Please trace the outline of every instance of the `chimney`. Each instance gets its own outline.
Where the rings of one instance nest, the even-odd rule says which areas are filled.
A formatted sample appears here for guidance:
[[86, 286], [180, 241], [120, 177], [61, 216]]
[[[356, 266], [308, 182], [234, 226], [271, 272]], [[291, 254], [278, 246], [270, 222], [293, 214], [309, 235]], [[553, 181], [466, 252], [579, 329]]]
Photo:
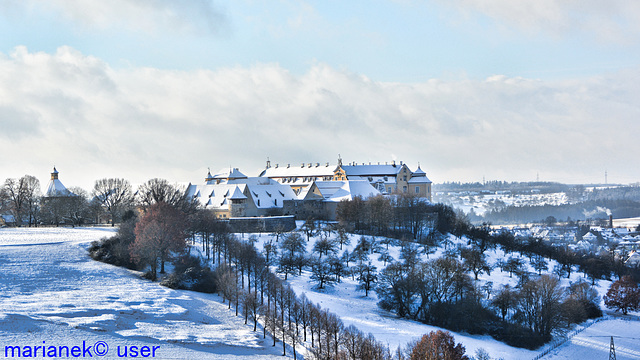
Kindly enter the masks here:
[[611, 213], [609, 216], [609, 228], [613, 228], [613, 217]]

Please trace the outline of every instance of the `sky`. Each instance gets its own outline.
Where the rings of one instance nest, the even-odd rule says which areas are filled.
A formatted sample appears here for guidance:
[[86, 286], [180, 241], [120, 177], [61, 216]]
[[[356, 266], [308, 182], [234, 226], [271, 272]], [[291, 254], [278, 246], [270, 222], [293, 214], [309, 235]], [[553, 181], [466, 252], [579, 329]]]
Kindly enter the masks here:
[[406, 162], [413, 171], [419, 165], [433, 182], [498, 180], [511, 181], [554, 181], [568, 183], [634, 183], [640, 181], [640, 102], [640, 2], [624, 0], [349, 0], [295, 1], [219, 0], [0, 0], [0, 180], [33, 174], [44, 188], [55, 165], [65, 186], [91, 190], [96, 179], [125, 178], [135, 185], [156, 177], [179, 183], [201, 183], [207, 172], [236, 166], [248, 176], [257, 176], [266, 164], [336, 163], [339, 155], [345, 163]]

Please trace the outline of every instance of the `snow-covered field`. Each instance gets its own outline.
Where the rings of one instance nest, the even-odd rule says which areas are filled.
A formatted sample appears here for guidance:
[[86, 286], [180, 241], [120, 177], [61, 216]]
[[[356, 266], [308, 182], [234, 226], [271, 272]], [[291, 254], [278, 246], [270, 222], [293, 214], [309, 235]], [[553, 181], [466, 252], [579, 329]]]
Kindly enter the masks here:
[[[11, 358], [11, 349], [5, 354], [6, 346], [34, 347], [39, 346], [77, 346], [85, 356], [82, 349], [101, 341], [108, 345], [109, 350], [105, 358], [118, 358], [118, 350], [122, 356], [126, 345], [130, 357], [132, 348], [137, 346], [138, 356], [142, 356], [141, 351], [146, 345], [148, 352], [143, 353], [151, 357], [154, 346], [156, 359], [281, 359], [281, 349], [271, 347], [270, 340], [262, 341], [261, 332], [255, 332], [223, 304], [218, 296], [169, 289], [152, 282], [140, 279], [139, 275], [124, 269], [91, 260], [86, 250], [91, 241], [112, 235], [113, 230], [109, 228], [6, 228], [0, 230], [0, 357]], [[99, 343], [90, 353], [94, 357], [105, 348]]]
[[561, 205], [569, 203], [569, 200], [564, 192], [559, 193], [537, 194], [477, 194], [473, 195], [467, 194], [436, 194], [434, 201], [444, 203], [460, 209], [468, 214], [472, 209], [478, 215], [483, 215], [490, 210], [507, 206], [530, 206], [553, 205]]
[[[156, 347], [155, 359], [282, 359], [280, 346], [273, 348], [269, 336], [264, 342], [260, 331], [256, 333], [222, 303], [218, 296], [170, 289], [140, 278], [137, 273], [91, 260], [85, 252], [90, 242], [112, 234], [112, 228], [45, 228], [0, 229], [0, 356], [11, 357], [4, 354], [6, 346], [80, 346], [90, 346], [101, 341], [109, 345], [108, 358], [117, 358], [125, 346], [152, 349]], [[308, 298], [340, 316], [345, 325], [353, 324], [366, 333], [372, 333], [394, 351], [396, 347], [438, 328], [417, 322], [397, 318], [394, 314], [378, 309], [375, 291], [365, 297], [363, 291], [355, 291], [357, 283], [350, 279], [323, 290], [316, 289], [308, 271], [301, 276], [288, 278], [298, 294], [305, 293]], [[590, 327], [542, 359], [594, 359], [607, 357], [610, 337], [615, 336], [617, 359], [640, 359], [640, 322], [605, 320]], [[495, 359], [532, 359], [540, 352], [510, 347], [489, 337], [454, 333], [456, 342], [462, 343], [471, 357], [478, 348], [483, 348]], [[481, 274], [479, 282], [493, 281], [495, 290], [501, 284], [515, 284], [516, 279], [496, 269], [491, 275]], [[492, 263], [506, 255], [499, 250], [487, 252]], [[258, 234], [257, 248], [272, 237], [267, 234]], [[375, 253], [369, 257], [379, 270], [384, 266]], [[352, 234], [348, 250], [353, 251], [359, 237]], [[597, 287], [602, 295], [610, 282], [600, 281]], [[392, 245], [389, 253], [397, 260], [399, 248]], [[582, 274], [574, 273], [570, 281], [576, 281]], [[307, 246], [310, 253], [314, 242], [313, 237]], [[432, 258], [440, 255], [440, 250]]]
[[609, 359], [611, 335], [614, 337], [614, 346], [617, 360], [621, 360], [640, 359], [640, 321], [606, 320], [595, 324], [583, 331], [555, 350], [542, 359], [547, 360], [594, 359]]

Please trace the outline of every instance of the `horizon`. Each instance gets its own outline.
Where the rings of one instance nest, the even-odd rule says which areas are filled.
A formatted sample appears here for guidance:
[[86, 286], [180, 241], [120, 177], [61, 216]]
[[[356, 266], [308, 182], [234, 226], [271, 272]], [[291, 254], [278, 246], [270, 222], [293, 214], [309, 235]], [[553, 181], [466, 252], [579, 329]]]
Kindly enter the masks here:
[[[550, 183], [572, 186], [582, 185], [588, 187], [615, 186], [637, 186], [639, 183], [613, 183], [609, 182], [605, 183], [566, 183], [554, 181], [536, 180], [513, 181], [496, 179], [484, 179], [480, 180], [465, 181], [453, 180], [448, 180], [441, 182], [432, 182], [433, 186], [443, 185], [456, 183], [461, 185], [468, 184], [479, 184], [483, 185], [493, 182], [503, 182], [509, 184], [524, 184], [529, 183], [552, 184]], [[134, 193], [138, 187], [151, 179], [158, 178], [168, 180], [171, 184], [182, 185], [192, 184], [196, 185], [205, 183], [206, 172], [201, 178], [197, 180], [173, 181], [169, 179], [161, 177], [150, 177], [143, 181], [139, 182], [134, 182], [125, 177], [116, 177], [123, 178], [130, 182]], [[90, 186], [84, 185], [76, 185], [72, 180], [69, 184], [63, 172], [56, 167], [60, 177], [59, 180], [67, 189], [71, 188], [78, 187], [86, 191], [90, 195], [96, 180], [104, 178], [97, 178], [92, 181]], [[12, 178], [19, 178], [26, 175], [30, 175], [35, 177], [40, 181], [40, 185], [43, 195], [46, 191], [46, 188], [51, 179], [52, 167], [46, 178], [31, 174], [26, 174]], [[243, 173], [249, 177], [258, 177], [262, 170], [258, 170], [255, 175], [246, 172], [239, 168], [238, 169]], [[417, 166], [413, 167], [405, 163], [411, 171], [415, 171]], [[212, 176], [219, 172], [217, 171], [211, 171]], [[337, 166], [330, 163], [329, 167]], [[4, 183], [6, 179], [0, 179]], [[226, 169], [222, 167], [219, 171]]]

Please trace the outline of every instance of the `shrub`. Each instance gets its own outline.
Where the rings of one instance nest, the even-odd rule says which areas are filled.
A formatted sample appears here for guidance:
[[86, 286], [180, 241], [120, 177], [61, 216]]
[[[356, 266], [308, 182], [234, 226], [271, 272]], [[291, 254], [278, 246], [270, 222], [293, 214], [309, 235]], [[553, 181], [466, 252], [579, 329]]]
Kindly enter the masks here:
[[129, 255], [128, 247], [131, 244], [117, 235], [110, 238], [105, 238], [99, 241], [92, 242], [90, 247], [88, 250], [91, 257], [95, 260], [119, 266], [130, 268], [128, 269], [138, 270], [139, 268], [132, 260]]
[[208, 293], [213, 293], [217, 291], [216, 280], [215, 273], [208, 267], [203, 265], [201, 259], [188, 255], [183, 255], [174, 263], [174, 272], [161, 281], [161, 285], [176, 289], [182, 289]]

